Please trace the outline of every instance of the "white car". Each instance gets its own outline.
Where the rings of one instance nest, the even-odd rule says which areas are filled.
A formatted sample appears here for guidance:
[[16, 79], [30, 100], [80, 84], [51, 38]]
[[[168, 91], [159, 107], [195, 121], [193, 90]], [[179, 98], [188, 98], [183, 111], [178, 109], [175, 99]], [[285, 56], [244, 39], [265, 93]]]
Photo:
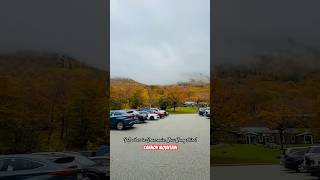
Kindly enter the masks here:
[[156, 120], [160, 119], [160, 116], [158, 114], [150, 113], [149, 115], [148, 113], [147, 119], [150, 120]]
[[139, 111], [140, 114], [146, 115], [146, 119], [149, 120], [156, 120], [160, 119], [160, 116], [159, 115], [154, 113], [150, 113], [146, 111]]

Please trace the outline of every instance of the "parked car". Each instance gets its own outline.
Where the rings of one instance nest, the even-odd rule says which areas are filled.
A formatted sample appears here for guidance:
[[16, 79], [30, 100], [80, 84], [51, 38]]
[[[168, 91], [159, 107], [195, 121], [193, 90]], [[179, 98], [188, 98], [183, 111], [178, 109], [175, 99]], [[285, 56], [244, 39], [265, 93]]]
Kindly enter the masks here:
[[150, 108], [153, 110], [163, 114], [166, 116], [170, 115], [169, 114], [167, 111], [158, 109], [159, 108]]
[[110, 112], [110, 124], [111, 128], [115, 128], [119, 130], [122, 130], [126, 128], [127, 127], [131, 127], [138, 122], [136, 116], [131, 115], [126, 112], [127, 111], [121, 110], [113, 110], [111, 111]]
[[80, 168], [74, 167], [67, 167], [63, 165], [74, 160], [74, 158], [69, 156], [49, 157], [45, 155], [22, 154], [20, 155], [8, 155], [0, 156], [0, 179], [3, 180], [80, 180], [85, 179], [85, 175], [84, 175]]
[[96, 151], [80, 151], [79, 153], [84, 156], [87, 157], [92, 157], [96, 156]]
[[145, 114], [148, 121], [149, 120], [156, 120], [160, 119], [160, 116], [157, 114], [150, 112], [150, 113], [147, 111], [140, 111], [141, 114]]
[[199, 108], [198, 113], [200, 116], [204, 116], [205, 114], [206, 109], [207, 111], [207, 107], [202, 107], [204, 108]]
[[320, 145], [312, 145], [314, 146], [310, 146], [307, 151], [304, 157], [304, 160], [302, 164], [302, 168], [303, 170], [308, 172], [311, 167], [312, 161], [312, 156], [314, 156], [320, 154]]
[[[87, 179], [85, 180], [105, 180], [108, 174], [107, 169], [98, 165], [93, 161], [77, 152], [44, 152], [40, 153], [34, 153], [34, 155], [41, 155], [46, 156], [50, 158], [57, 158], [68, 157], [73, 159], [67, 162], [63, 162], [63, 166], [69, 168], [75, 168], [80, 170]], [[103, 177], [103, 179], [100, 178]]]
[[98, 149], [96, 153], [96, 156], [110, 156], [110, 146], [108, 145], [101, 145]]
[[205, 111], [205, 115], [206, 117], [210, 117], [210, 107], [208, 107]]
[[146, 119], [144, 120], [148, 120], [148, 116], [149, 112], [147, 111], [140, 110], [138, 111], [140, 114], [141, 115]]
[[168, 113], [165, 112], [165, 111], [157, 109], [158, 108], [144, 107], [139, 109], [141, 110], [139, 111], [145, 111], [149, 113], [150, 114], [156, 114], [161, 118], [162, 118], [166, 117]]
[[94, 156], [96, 157], [91, 157], [90, 159], [95, 162], [97, 166], [98, 166], [103, 169], [102, 170], [106, 171], [106, 172], [105, 176], [104, 174], [100, 174], [100, 176], [101, 180], [106, 180], [110, 179], [110, 157], [108, 156]]
[[145, 120], [148, 120], [148, 116], [149, 112], [145, 111], [139, 111], [141, 110], [138, 111], [140, 115], [144, 117]]
[[300, 172], [300, 169], [299, 169], [304, 160], [305, 153], [307, 152], [308, 148], [309, 147], [296, 147], [294, 148], [288, 148], [284, 154], [282, 158], [281, 164], [286, 168], [289, 169], [297, 171], [295, 172]]
[[303, 151], [307, 152], [309, 148], [310, 147], [290, 147], [292, 148], [287, 148], [284, 153], [284, 155], [286, 155], [297, 152], [298, 151]]
[[155, 114], [157, 114], [161, 117], [159, 118], [163, 118], [167, 116], [167, 115], [166, 111], [157, 109], [158, 108], [151, 108], [151, 112]]
[[307, 171], [309, 173], [313, 176], [316, 176], [320, 178], [320, 154], [315, 154], [309, 157], [310, 163], [310, 164]]
[[136, 116], [136, 117], [139, 121], [144, 122], [147, 118], [142, 114], [135, 110], [127, 110], [126, 112], [131, 115]]

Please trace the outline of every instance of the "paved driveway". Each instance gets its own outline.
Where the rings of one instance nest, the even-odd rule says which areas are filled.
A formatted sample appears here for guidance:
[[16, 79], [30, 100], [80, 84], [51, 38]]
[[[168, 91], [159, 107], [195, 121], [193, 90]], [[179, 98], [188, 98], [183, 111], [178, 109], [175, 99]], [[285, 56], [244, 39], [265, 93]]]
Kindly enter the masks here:
[[220, 166], [212, 167], [211, 170], [211, 179], [214, 180], [269, 180], [314, 180], [318, 178], [316, 178], [312, 177], [307, 174], [302, 173], [298, 173], [284, 169], [282, 166], [278, 165], [262, 165], [260, 166]]
[[[196, 114], [190, 114], [188, 115], [171, 115], [164, 119], [153, 121], [148, 121], [144, 124], [138, 124], [134, 125], [134, 128], [122, 131], [111, 130], [111, 179], [116, 180], [158, 180], [156, 179], [163, 180], [206, 180], [210, 179], [210, 126], [210, 120], [204, 117], [201, 117]], [[153, 138], [170, 137], [180, 137], [184, 138], [193, 137], [197, 137], [197, 143], [179, 144], [179, 149], [175, 151], [147, 151], [143, 150], [143, 145], [147, 143], [123, 143], [123, 137], [149, 137]]]

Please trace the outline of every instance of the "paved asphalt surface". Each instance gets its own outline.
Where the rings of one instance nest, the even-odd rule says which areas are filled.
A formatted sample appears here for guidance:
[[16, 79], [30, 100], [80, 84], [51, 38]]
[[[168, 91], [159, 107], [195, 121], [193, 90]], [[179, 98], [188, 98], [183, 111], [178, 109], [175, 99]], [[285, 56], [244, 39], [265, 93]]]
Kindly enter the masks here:
[[[210, 126], [210, 120], [204, 117], [201, 117], [196, 114], [184, 114], [182, 115], [171, 115], [167, 118], [153, 121], [147, 121], [147, 123], [139, 124], [135, 124], [134, 127], [123, 131], [111, 130], [111, 180], [158, 180], [206, 180], [210, 179]], [[174, 138], [179, 137], [184, 138], [193, 137], [197, 137], [197, 142], [184, 143], [179, 143], [179, 150], [163, 151], [149, 151], [143, 150], [143, 145], [148, 144], [144, 142], [140, 142], [124, 143], [123, 139], [124, 137], [153, 138], [165, 138], [170, 137]], [[165, 144], [163, 143], [151, 143], [154, 144]]]
[[287, 170], [281, 166], [279, 165], [260, 165], [256, 166], [219, 166], [211, 167], [211, 179], [214, 180], [236, 180], [240, 179], [247, 180], [314, 180], [318, 178], [316, 178], [304, 173], [298, 173], [291, 171]]

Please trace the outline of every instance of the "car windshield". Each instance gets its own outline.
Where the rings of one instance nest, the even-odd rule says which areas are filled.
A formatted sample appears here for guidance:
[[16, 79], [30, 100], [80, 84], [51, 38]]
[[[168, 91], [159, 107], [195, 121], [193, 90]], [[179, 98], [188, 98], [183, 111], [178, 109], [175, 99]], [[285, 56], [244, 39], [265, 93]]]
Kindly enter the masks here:
[[111, 111], [110, 114], [112, 116], [117, 116], [126, 115], [127, 113], [127, 112], [122, 110], [118, 110], [116, 111]]
[[301, 156], [305, 154], [307, 152], [304, 150], [299, 150], [301, 151], [296, 151], [292, 153], [292, 155], [297, 156]]
[[302, 152], [306, 152], [307, 150], [307, 148], [293, 148], [291, 149], [287, 149], [286, 154], [294, 153], [302, 151]]
[[95, 165], [96, 163], [95, 162], [91, 160], [86, 157], [80, 155], [76, 157], [77, 162], [84, 165], [91, 166]]
[[98, 158], [96, 159], [91, 159], [97, 164], [103, 166], [107, 166], [108, 162], [106, 158]]
[[309, 148], [308, 153], [320, 153], [320, 146], [318, 147], [311, 147]]

